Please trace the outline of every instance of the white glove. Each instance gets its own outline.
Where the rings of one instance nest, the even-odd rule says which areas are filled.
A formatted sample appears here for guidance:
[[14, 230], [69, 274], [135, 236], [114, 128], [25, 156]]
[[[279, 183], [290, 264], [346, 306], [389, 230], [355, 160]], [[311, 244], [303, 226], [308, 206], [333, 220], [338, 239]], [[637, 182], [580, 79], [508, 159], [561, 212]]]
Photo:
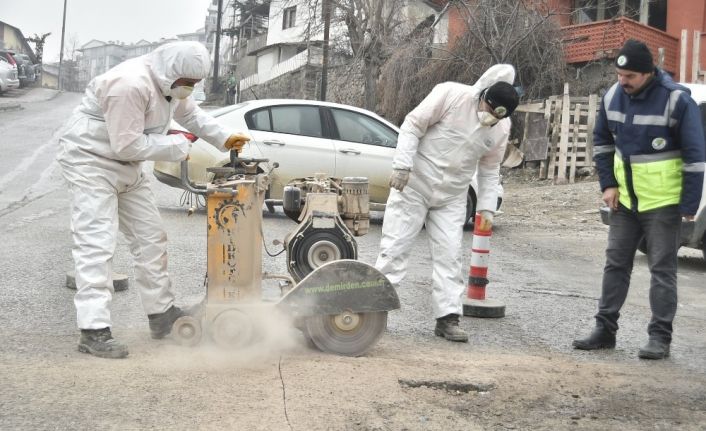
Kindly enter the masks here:
[[404, 188], [408, 182], [409, 178], [410, 171], [403, 169], [394, 169], [390, 177], [389, 186], [401, 192]]
[[487, 210], [480, 210], [479, 213], [481, 220], [475, 220], [480, 223], [479, 229], [484, 230], [489, 230], [492, 228], [494, 217], [494, 212]]

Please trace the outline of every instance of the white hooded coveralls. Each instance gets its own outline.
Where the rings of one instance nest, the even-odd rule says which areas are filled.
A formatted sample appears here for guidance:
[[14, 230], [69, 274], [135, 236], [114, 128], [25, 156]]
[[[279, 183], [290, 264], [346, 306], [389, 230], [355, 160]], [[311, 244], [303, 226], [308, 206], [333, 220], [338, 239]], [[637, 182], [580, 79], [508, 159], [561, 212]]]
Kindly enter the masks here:
[[188, 155], [191, 142], [181, 135], [166, 135], [172, 119], [196, 135], [222, 150], [230, 134], [197, 106], [192, 98], [167, 100], [172, 84], [179, 78], [202, 79], [208, 75], [210, 67], [209, 53], [202, 44], [194, 42], [177, 42], [164, 45], [149, 54], [123, 62], [90, 82], [81, 103], [74, 111], [60, 139], [61, 148], [57, 157], [72, 195], [71, 226], [74, 245], [72, 252], [75, 265], [77, 292], [74, 299], [79, 329], [99, 329], [111, 326], [110, 305], [113, 291], [112, 276], [112, 260], [119, 230], [126, 236], [133, 257], [135, 282], [146, 314], [163, 313], [174, 303], [174, 294], [167, 270], [166, 235], [147, 177], [143, 173], [143, 160], [182, 161]]
[[490, 128], [480, 125], [477, 114], [480, 93], [486, 88], [501, 81], [513, 84], [515, 72], [511, 65], [500, 64], [490, 67], [473, 86], [450, 82], [440, 84], [404, 119], [391, 168], [411, 170], [409, 181], [401, 193], [391, 188], [385, 212], [379, 254], [375, 266], [396, 286], [404, 278], [413, 241], [425, 224], [429, 238], [433, 265], [432, 284], [433, 313], [436, 319], [451, 314], [462, 314], [462, 297], [465, 287], [461, 266], [461, 248], [466, 209], [466, 198], [473, 176], [478, 173], [478, 190], [477, 211], [495, 211], [497, 206], [499, 171], [511, 127], [510, 118], [503, 119]]

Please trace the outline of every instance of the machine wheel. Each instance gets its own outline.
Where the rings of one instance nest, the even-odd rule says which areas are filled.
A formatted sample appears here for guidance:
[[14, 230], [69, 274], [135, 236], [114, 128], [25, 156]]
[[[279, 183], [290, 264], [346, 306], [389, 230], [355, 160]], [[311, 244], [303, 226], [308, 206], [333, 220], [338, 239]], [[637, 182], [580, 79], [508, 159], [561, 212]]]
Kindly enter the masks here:
[[346, 259], [357, 259], [355, 248], [343, 238], [339, 230], [315, 230], [298, 243], [296, 244], [292, 253], [296, 262], [296, 266], [299, 279], [302, 279], [314, 270], [324, 264], [335, 260]]
[[337, 315], [319, 315], [306, 318], [305, 336], [312, 341], [317, 348], [325, 352], [354, 357], [362, 355], [375, 345], [384, 332], [387, 322], [387, 311], [360, 313], [346, 311]]
[[255, 331], [251, 317], [242, 311], [235, 309], [231, 309], [222, 312], [213, 319], [210, 330], [211, 337], [220, 347], [231, 349], [244, 347], [250, 344]]
[[172, 336], [179, 344], [187, 346], [194, 346], [199, 343], [202, 337], [202, 328], [200, 320], [195, 318], [192, 316], [182, 316], [175, 321], [172, 327]]

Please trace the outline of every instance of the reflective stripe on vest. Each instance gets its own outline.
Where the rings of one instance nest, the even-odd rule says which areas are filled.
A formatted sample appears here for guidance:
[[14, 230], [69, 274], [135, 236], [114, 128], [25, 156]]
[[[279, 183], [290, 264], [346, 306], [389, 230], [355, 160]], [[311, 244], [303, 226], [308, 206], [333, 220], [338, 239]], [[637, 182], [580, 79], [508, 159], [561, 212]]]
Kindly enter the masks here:
[[626, 122], [625, 121], [625, 114], [619, 111], [613, 111], [609, 109], [610, 104], [619, 86], [617, 83], [612, 86], [604, 96], [603, 103], [604, 101], [604, 107], [606, 114], [606, 118], [610, 121], [614, 121], [622, 123]]
[[[681, 199], [683, 163], [680, 150], [660, 153], [630, 156], [630, 163], [632, 174], [632, 183], [638, 204], [637, 210], [642, 212], [671, 205], [678, 205]], [[619, 185], [619, 202], [628, 208], [631, 208], [631, 200], [627, 185], [624, 163], [620, 152], [616, 151], [614, 162], [614, 173]]]
[[675, 108], [678, 100], [683, 91], [679, 90], [673, 90], [671, 93], [662, 115], [641, 115], [635, 114], [633, 117], [633, 124], [638, 125], [672, 127], [677, 124], [677, 120], [672, 118], [671, 115]]
[[[674, 110], [681, 94], [683, 94], [683, 90], [674, 90], [670, 92], [670, 96], [661, 115], [644, 115], [634, 114], [632, 122], [635, 125], [657, 126], [672, 127], [678, 123], [676, 119], [671, 118], [671, 114]], [[607, 119], [615, 122], [625, 123], [626, 115], [619, 111], [610, 110], [609, 107], [618, 88], [618, 84], [614, 84], [605, 95], [603, 101]]]

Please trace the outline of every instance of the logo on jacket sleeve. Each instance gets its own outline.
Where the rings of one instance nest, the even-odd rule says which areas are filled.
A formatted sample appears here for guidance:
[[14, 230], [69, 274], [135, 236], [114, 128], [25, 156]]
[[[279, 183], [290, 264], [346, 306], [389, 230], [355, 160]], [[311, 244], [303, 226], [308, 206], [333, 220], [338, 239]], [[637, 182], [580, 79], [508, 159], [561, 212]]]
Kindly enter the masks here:
[[664, 138], [660, 137], [658, 137], [653, 139], [651, 144], [654, 150], [661, 150], [666, 147], [667, 142]]

